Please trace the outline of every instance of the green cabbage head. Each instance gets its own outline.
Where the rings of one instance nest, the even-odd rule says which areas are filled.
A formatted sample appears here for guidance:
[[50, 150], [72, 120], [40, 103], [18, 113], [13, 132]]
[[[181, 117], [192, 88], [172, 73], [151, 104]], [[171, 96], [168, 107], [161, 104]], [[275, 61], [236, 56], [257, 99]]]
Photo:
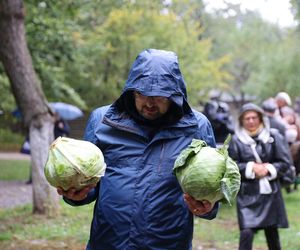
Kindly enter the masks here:
[[50, 184], [55, 187], [60, 187], [65, 190], [72, 188], [79, 190], [89, 185], [96, 184], [105, 173], [106, 166], [102, 152], [97, 146], [90, 142], [86, 141], [73, 139], [65, 137], [59, 137], [51, 144], [46, 164], [44, 168], [45, 177]]
[[180, 153], [175, 162], [173, 170], [181, 187], [183, 192], [187, 193], [197, 200], [206, 200], [214, 203], [217, 201], [226, 202], [231, 205], [239, 190], [240, 186], [241, 178], [237, 164], [228, 156], [227, 148], [231, 137], [229, 135], [222, 148], [217, 149], [208, 146], [204, 140], [193, 139], [190, 145]]

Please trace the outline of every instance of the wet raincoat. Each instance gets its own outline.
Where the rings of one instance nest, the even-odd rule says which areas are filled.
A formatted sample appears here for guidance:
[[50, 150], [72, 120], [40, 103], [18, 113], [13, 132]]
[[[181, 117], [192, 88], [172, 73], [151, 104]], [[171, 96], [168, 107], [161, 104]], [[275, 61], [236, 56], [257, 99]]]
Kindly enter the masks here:
[[[239, 167], [242, 179], [241, 182], [240, 190], [237, 196], [237, 209], [238, 221], [240, 229], [252, 228], [253, 229], [261, 229], [269, 227], [284, 228], [288, 227], [288, 222], [280, 186], [279, 177], [283, 175], [291, 164], [288, 146], [286, 142], [278, 130], [270, 129], [267, 118], [263, 115], [263, 111], [257, 106], [252, 104], [244, 105], [244, 107], [240, 114], [240, 119], [245, 112], [250, 110], [258, 113], [263, 117], [264, 129], [257, 135], [248, 140], [240, 123], [238, 124], [228, 150], [230, 156], [235, 160]], [[260, 162], [256, 160], [259, 159], [263, 163], [269, 163], [268, 169], [270, 173], [266, 180], [262, 180], [258, 179], [248, 171], [254, 162]], [[255, 156], [251, 147], [255, 147], [258, 157]]]
[[[78, 202], [65, 199], [70, 205], [82, 205], [96, 200], [89, 241], [87, 249], [100, 250], [119, 250], [134, 249], [165, 250], [169, 249], [184, 250], [192, 249], [193, 215], [189, 211], [183, 199], [183, 194], [172, 170], [176, 158], [182, 150], [190, 144], [193, 138], [205, 140], [210, 146], [216, 146], [210, 124], [206, 118], [200, 113], [191, 109], [187, 102], [185, 85], [178, 65], [177, 56], [172, 52], [149, 49], [142, 52], [137, 58], [133, 65], [122, 94], [116, 102], [109, 106], [99, 108], [92, 112], [86, 128], [85, 139], [95, 144], [102, 150], [107, 166], [106, 172], [95, 189], [91, 191], [85, 200]], [[148, 123], [134, 111], [132, 93], [134, 89], [146, 96], [165, 96], [172, 100], [171, 112], [161, 121], [156, 121]], [[216, 204], [213, 210], [202, 218], [213, 219], [216, 215], [218, 205]]]

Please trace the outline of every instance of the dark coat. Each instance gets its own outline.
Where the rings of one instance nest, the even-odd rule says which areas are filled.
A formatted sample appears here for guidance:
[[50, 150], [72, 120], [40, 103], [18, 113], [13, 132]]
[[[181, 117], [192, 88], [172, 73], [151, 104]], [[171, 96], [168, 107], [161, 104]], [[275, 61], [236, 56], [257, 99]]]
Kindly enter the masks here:
[[[193, 221], [193, 215], [188, 209], [183, 199], [183, 194], [176, 178], [172, 171], [174, 163], [180, 152], [190, 144], [193, 138], [205, 140], [210, 146], [215, 146], [212, 128], [209, 122], [204, 115], [191, 109], [186, 100], [185, 84], [178, 67], [177, 58], [174, 53], [147, 50], [140, 55], [134, 64], [122, 95], [114, 104], [96, 109], [91, 115], [85, 133], [85, 139], [95, 144], [102, 150], [107, 167], [105, 175], [101, 180], [97, 188], [90, 192], [87, 198], [80, 202], [65, 200], [72, 205], [82, 205], [96, 200], [90, 238], [87, 249], [98, 250], [112, 250], [135, 249], [161, 250], [172, 249], [185, 250], [192, 249]], [[134, 89], [145, 95], [164, 96], [170, 98], [177, 107], [175, 116], [171, 113], [165, 122], [148, 126], [139, 118], [134, 119], [138, 114], [126, 109], [126, 105], [130, 106], [130, 94]], [[202, 217], [208, 219], [216, 217], [217, 205], [213, 211]]]
[[242, 179], [240, 190], [237, 196], [237, 209], [239, 225], [241, 229], [248, 228], [264, 228], [270, 226], [284, 228], [289, 227], [280, 185], [278, 178], [286, 171], [290, 164], [290, 159], [287, 145], [277, 130], [271, 130], [271, 134], [267, 143], [261, 141], [254, 138], [256, 142], [256, 150], [263, 162], [272, 164], [277, 172], [277, 178], [269, 182], [273, 192], [269, 194], [260, 194], [259, 179], [246, 179], [245, 172], [247, 163], [251, 162], [255, 162], [255, 158], [251, 149], [250, 145], [244, 144], [235, 134], [233, 137], [229, 147], [229, 154], [237, 163], [239, 167]]
[[285, 137], [285, 133], [286, 129], [285, 125], [273, 116], [267, 116], [269, 119], [270, 123], [270, 127], [278, 130], [280, 134], [284, 137]]
[[211, 124], [213, 129], [215, 138], [217, 143], [224, 143], [224, 142], [229, 134], [233, 134], [234, 132], [234, 128], [232, 118], [228, 104], [224, 102], [211, 100], [212, 101], [207, 102], [204, 107], [203, 114], [207, 117]]

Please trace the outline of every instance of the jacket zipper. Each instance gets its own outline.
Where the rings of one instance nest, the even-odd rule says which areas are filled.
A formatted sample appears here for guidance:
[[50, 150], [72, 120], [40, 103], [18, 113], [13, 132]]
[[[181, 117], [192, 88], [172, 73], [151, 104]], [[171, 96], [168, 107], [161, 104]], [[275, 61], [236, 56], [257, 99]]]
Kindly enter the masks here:
[[165, 147], [165, 143], [163, 142], [161, 146], [161, 151], [159, 160], [158, 173], [159, 175], [161, 173], [162, 165], [164, 154]]

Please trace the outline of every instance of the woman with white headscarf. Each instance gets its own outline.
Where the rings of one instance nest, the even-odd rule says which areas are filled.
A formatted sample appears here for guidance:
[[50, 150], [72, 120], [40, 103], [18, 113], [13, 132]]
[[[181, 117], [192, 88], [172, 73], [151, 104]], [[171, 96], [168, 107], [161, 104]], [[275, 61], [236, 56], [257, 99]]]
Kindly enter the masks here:
[[278, 131], [269, 128], [268, 120], [264, 115], [263, 110], [255, 104], [249, 103], [243, 106], [240, 112], [236, 130], [229, 147], [229, 154], [238, 164], [242, 178], [241, 187], [237, 197], [237, 212], [240, 231], [240, 237], [239, 250], [251, 250], [255, 232], [260, 229], [264, 230], [269, 250], [281, 250], [278, 228], [288, 228], [288, 222], [279, 181], [279, 177], [283, 175], [290, 166], [290, 158], [287, 144]]

